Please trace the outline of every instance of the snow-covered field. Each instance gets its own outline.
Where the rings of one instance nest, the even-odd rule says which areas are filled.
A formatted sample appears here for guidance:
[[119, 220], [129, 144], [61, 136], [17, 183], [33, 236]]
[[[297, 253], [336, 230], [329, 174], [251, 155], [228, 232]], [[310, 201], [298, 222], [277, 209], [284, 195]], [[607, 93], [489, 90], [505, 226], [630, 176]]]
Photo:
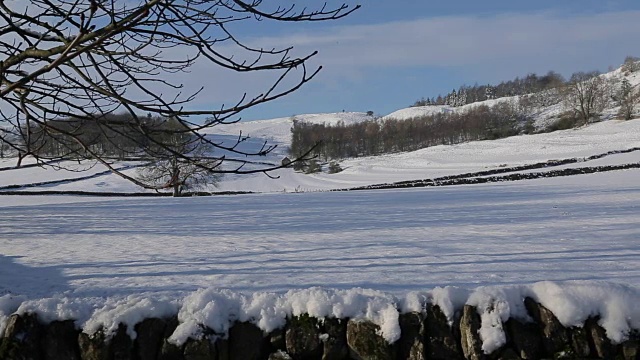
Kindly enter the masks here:
[[285, 291], [292, 288], [323, 286], [342, 288], [365, 287], [395, 293], [432, 288], [441, 285], [468, 286], [529, 283], [542, 280], [602, 279], [640, 285], [640, 187], [640, 170], [504, 184], [469, 186], [420, 190], [258, 195], [173, 199], [114, 199], [58, 197], [55, 202], [43, 196], [44, 204], [23, 202], [23, 197], [5, 196], [0, 207], [0, 247], [2, 251], [2, 286], [4, 290], [36, 296], [68, 291], [78, 296], [109, 295], [129, 295], [144, 292], [178, 293], [213, 286], [242, 291]]
[[[253, 317], [266, 329], [276, 326], [288, 312], [308, 310], [337, 315], [329, 301], [351, 302], [351, 311], [378, 304], [374, 313], [362, 314], [382, 323], [389, 320], [381, 309], [399, 301], [414, 309], [420, 297], [430, 297], [450, 307], [474, 298], [465, 288], [495, 298], [536, 291], [553, 306], [568, 288], [591, 289], [593, 295], [582, 295], [586, 310], [567, 309], [557, 305], [571, 321], [599, 310], [596, 299], [608, 298], [629, 320], [615, 322], [617, 336], [623, 336], [625, 326], [639, 326], [640, 248], [640, 170], [625, 171], [512, 183], [411, 190], [330, 193], [270, 194], [221, 197], [131, 199], [127, 198], [45, 197], [3, 196], [0, 206], [0, 292], [25, 296], [21, 311], [33, 310], [46, 314], [45, 318], [70, 317], [85, 319], [84, 327], [90, 330], [103, 323], [128, 321], [159, 312], [177, 312], [182, 303], [238, 307], [249, 318], [254, 307], [271, 306], [273, 312]], [[12, 312], [19, 304], [7, 295], [0, 297], [0, 312]], [[395, 324], [392, 320], [386, 333], [393, 340]], [[290, 303], [296, 299], [305, 306], [297, 309]], [[197, 328], [186, 328], [180, 338], [192, 333]], [[518, 304], [512, 304], [512, 315], [518, 315]], [[209, 320], [219, 327], [220, 317]], [[349, 290], [353, 288], [373, 289], [377, 291]], [[627, 284], [629, 289], [608, 283]], [[455, 287], [432, 290], [442, 285]], [[480, 287], [499, 286], [493, 290]]]

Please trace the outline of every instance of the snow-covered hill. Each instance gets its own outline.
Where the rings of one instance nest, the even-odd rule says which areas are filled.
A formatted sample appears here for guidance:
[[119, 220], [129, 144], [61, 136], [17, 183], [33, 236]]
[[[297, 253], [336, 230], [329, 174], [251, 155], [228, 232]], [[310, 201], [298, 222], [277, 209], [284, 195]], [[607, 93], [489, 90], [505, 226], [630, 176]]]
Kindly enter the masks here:
[[[383, 117], [383, 119], [389, 119], [404, 120], [417, 117], [433, 115], [439, 113], [463, 112], [469, 109], [480, 105], [493, 106], [499, 103], [508, 102], [516, 105], [521, 96], [514, 96], [512, 97], [506, 97], [478, 102], [457, 107], [447, 105], [410, 107], [397, 110]], [[609, 80], [617, 80], [617, 84], [624, 79], [628, 80], [631, 85], [636, 88], [640, 87], [640, 72], [626, 73], [621, 67], [613, 71], [600, 75], [602, 77]], [[545, 108], [541, 108], [535, 116], [535, 121], [541, 125], [547, 123], [548, 120], [557, 116], [562, 110], [561, 104], [556, 104]], [[616, 113], [619, 108], [613, 104], [605, 111], [603, 118], [610, 118]]]
[[[328, 125], [336, 125], [339, 121], [346, 125], [372, 119], [372, 117], [364, 113], [352, 112], [343, 112], [341, 113], [315, 114], [305, 114], [282, 118], [241, 122], [233, 124], [216, 127], [210, 130], [210, 134], [238, 135], [240, 131], [245, 135], [273, 141], [285, 147], [290, 144], [290, 130], [294, 120], [312, 123], [324, 123]], [[464, 112], [472, 108], [483, 105], [491, 107], [497, 104], [506, 102], [517, 105], [520, 96], [513, 96], [473, 103], [458, 107], [446, 105], [430, 106], [422, 106], [403, 108], [381, 117], [382, 120], [404, 120], [417, 117], [432, 115], [439, 113]], [[562, 111], [562, 104], [556, 104], [540, 109], [534, 114], [534, 121], [541, 126], [556, 118]], [[640, 87], [640, 72], [625, 73], [621, 67], [611, 72], [600, 75], [607, 79], [617, 79], [618, 83], [623, 79], [627, 79], [634, 88]], [[613, 104], [603, 113], [603, 119], [611, 119], [617, 112], [619, 108]]]
[[[320, 173], [309, 175], [296, 172], [290, 169], [283, 169], [273, 173], [279, 178], [271, 179], [263, 175], [247, 176], [222, 182], [219, 189], [237, 191], [250, 189], [263, 192], [284, 191], [308, 191], [347, 188], [371, 184], [431, 178], [538, 163], [546, 161], [573, 158], [583, 158], [617, 150], [625, 150], [640, 147], [640, 119], [628, 121], [608, 121], [581, 128], [542, 134], [516, 136], [492, 141], [478, 141], [455, 145], [446, 145], [431, 147], [412, 152], [392, 154], [380, 156], [348, 159], [340, 162], [345, 171], [335, 174]], [[607, 157], [608, 164], [640, 162], [640, 152], [634, 152], [629, 154]], [[604, 160], [594, 160], [570, 165], [574, 167], [602, 165]]]
[[247, 135], [256, 138], [260, 138], [281, 144], [287, 146], [290, 142], [291, 129], [294, 121], [301, 121], [309, 123], [314, 123], [332, 125], [336, 125], [341, 122], [346, 125], [373, 119], [365, 113], [357, 112], [340, 112], [342, 113], [308, 114], [296, 115], [289, 117], [263, 120], [249, 121], [217, 126], [211, 129], [205, 130], [207, 134], [230, 135], [237, 136], [241, 130], [243, 135]]
[[[340, 162], [344, 171], [337, 174], [320, 173], [311, 175], [295, 172], [291, 169], [281, 169], [271, 174], [274, 178], [259, 174], [240, 176], [227, 175], [212, 191], [244, 191], [267, 192], [312, 191], [348, 188], [382, 183], [440, 177], [570, 158], [583, 158], [608, 152], [640, 147], [640, 120], [624, 121], [609, 120], [581, 128], [542, 134], [517, 136], [494, 141], [480, 141], [447, 146], [437, 146], [416, 151], [371, 157], [345, 159]], [[266, 143], [278, 146], [270, 155], [256, 160], [277, 164], [287, 155], [290, 144], [290, 131], [294, 121], [335, 125], [342, 123], [346, 125], [374, 119], [366, 113], [354, 112], [341, 112], [324, 114], [305, 114], [282, 118], [241, 122], [216, 126], [207, 130], [207, 135], [226, 145], [233, 145], [240, 134], [250, 138], [241, 144], [241, 150], [258, 150]], [[0, 187], [38, 183], [42, 184], [21, 190], [54, 190], [65, 191], [74, 190], [108, 192], [140, 192], [144, 190], [116, 176], [109, 174], [99, 174], [103, 169], [98, 166], [84, 173], [61, 172], [51, 168], [29, 168], [0, 172]], [[510, 97], [469, 104], [461, 107], [437, 106], [409, 107], [384, 116], [383, 120], [395, 119], [399, 120], [442, 112], [465, 111], [470, 108], [481, 105], [492, 106], [502, 102], [516, 103], [519, 97]], [[640, 72], [625, 74], [621, 69], [602, 75], [607, 78], [627, 79], [634, 87], [640, 86]], [[557, 104], [540, 110], [536, 114], [536, 121], [542, 124], [561, 113], [561, 105]], [[635, 151], [629, 154], [607, 157], [607, 163], [630, 163], [640, 161]], [[612, 106], [605, 111], [603, 119], [611, 119], [618, 109]], [[12, 159], [0, 159], [0, 168], [13, 165], [16, 161]], [[567, 166], [576, 167], [600, 164], [605, 160], [594, 162], [577, 163]], [[131, 175], [135, 175], [135, 168], [125, 171]], [[96, 176], [87, 178], [87, 174]]]
[[503, 102], [508, 102], [512, 103], [517, 102], [519, 97], [515, 96], [488, 100], [469, 104], [459, 107], [455, 107], [448, 105], [424, 106], [419, 106], [400, 109], [389, 114], [383, 117], [383, 119], [398, 120], [404, 120], [418, 117], [434, 115], [440, 113], [463, 112], [474, 107], [482, 105], [488, 106], [490, 107]]
[[[547, 161], [574, 158], [584, 158], [613, 151], [626, 150], [640, 147], [640, 119], [627, 121], [611, 120], [576, 129], [541, 134], [516, 136], [492, 141], [479, 141], [453, 145], [442, 145], [409, 152], [370, 157], [348, 159], [340, 162], [345, 171], [335, 174], [305, 174], [288, 169], [282, 169], [271, 173], [272, 178], [262, 174], [227, 176], [211, 191], [245, 191], [268, 192], [314, 191], [346, 188], [391, 182], [432, 178], [539, 163]], [[103, 170], [96, 166], [84, 173], [71, 173], [48, 168], [35, 167], [0, 172], [0, 188], [15, 185], [48, 182], [38, 186], [21, 189], [26, 191], [49, 190], [69, 191], [76, 190], [106, 192], [141, 192], [140, 188], [110, 173], [98, 174]], [[571, 164], [566, 167], [581, 167], [636, 163], [640, 161], [640, 151], [624, 154], [614, 155], [599, 159]], [[0, 159], [0, 167], [14, 165], [14, 159]], [[276, 163], [283, 154], [277, 152], [266, 159]], [[135, 169], [129, 169], [128, 174], [135, 175]], [[61, 180], [83, 178], [77, 181], [63, 181]], [[87, 178], [91, 173], [97, 176]], [[61, 182], [51, 183], [56, 180]]]

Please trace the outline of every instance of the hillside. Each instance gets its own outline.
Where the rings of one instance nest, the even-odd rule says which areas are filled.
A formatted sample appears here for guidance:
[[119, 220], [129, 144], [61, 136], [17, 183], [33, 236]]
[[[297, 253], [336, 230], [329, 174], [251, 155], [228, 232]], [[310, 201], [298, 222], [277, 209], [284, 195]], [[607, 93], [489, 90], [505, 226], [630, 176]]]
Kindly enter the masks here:
[[[439, 113], [462, 112], [479, 105], [485, 105], [490, 107], [502, 102], [516, 103], [522, 96], [512, 96], [510, 97], [503, 97], [484, 101], [480, 101], [460, 106], [442, 105], [420, 106], [414, 106], [398, 110], [384, 117], [384, 119], [389, 119], [404, 120], [417, 117], [433, 115]], [[599, 76], [606, 79], [616, 79], [620, 81], [624, 79], [628, 80], [631, 85], [637, 89], [640, 85], [640, 72], [636, 70], [635, 72], [629, 72], [624, 65], [619, 68]], [[542, 125], [559, 114], [561, 106], [559, 104], [552, 106], [539, 108], [535, 120]], [[605, 111], [605, 118], [617, 112], [618, 108], [614, 106]], [[635, 68], [639, 67], [636, 62]]]
[[[640, 119], [628, 121], [611, 120], [585, 127], [542, 134], [524, 135], [491, 141], [479, 141], [449, 146], [437, 146], [411, 152], [372, 157], [347, 159], [340, 164], [346, 170], [337, 174], [322, 173], [309, 175], [286, 169], [276, 171], [271, 175], [278, 178], [273, 179], [261, 174], [225, 177], [214, 191], [256, 191], [260, 192], [311, 191], [347, 188], [396, 181], [423, 179], [532, 164], [553, 160], [588, 157], [618, 150], [626, 150], [640, 147]], [[112, 192], [141, 192], [139, 188], [125, 180], [109, 173], [101, 174], [102, 169], [95, 167], [81, 173], [72, 173], [46, 168], [35, 167], [0, 172], [0, 188], [15, 185], [48, 182], [37, 186], [21, 189], [27, 191], [50, 190], [68, 191], [73, 190]], [[626, 154], [611, 155], [600, 159], [575, 163], [565, 167], [583, 167], [607, 164], [620, 164], [637, 163], [640, 159], [639, 151]], [[14, 159], [0, 159], [0, 167], [14, 165]], [[277, 152], [264, 160], [277, 162], [282, 154]], [[74, 181], [69, 180], [87, 177], [97, 173], [95, 177]], [[131, 168], [127, 173], [134, 174], [135, 170]], [[288, 143], [280, 143], [282, 150]]]
[[[278, 170], [271, 174], [274, 178], [259, 174], [240, 176], [229, 175], [224, 177], [217, 187], [211, 187], [209, 191], [237, 191], [270, 192], [311, 191], [341, 189], [393, 182], [435, 178], [546, 162], [551, 160], [580, 159], [615, 151], [632, 149], [640, 146], [640, 120], [624, 121], [610, 120], [618, 110], [615, 106], [605, 109], [602, 122], [574, 129], [530, 135], [522, 135], [491, 141], [477, 141], [452, 145], [442, 145], [409, 152], [345, 159], [340, 162], [344, 171], [337, 174], [306, 174], [287, 169]], [[214, 140], [224, 144], [234, 144], [240, 133], [250, 138], [241, 145], [243, 150], [257, 150], [266, 142], [278, 147], [267, 156], [256, 160], [277, 165], [288, 153], [290, 142], [290, 131], [294, 120], [313, 124], [348, 125], [374, 119], [365, 113], [353, 112], [325, 114], [306, 114], [274, 119], [241, 122], [216, 126], [206, 133]], [[100, 168], [84, 164], [88, 171], [79, 173], [61, 171], [51, 168], [26, 168], [0, 172], [0, 189], [6, 191], [14, 190], [33, 191], [43, 190], [64, 191], [125, 192], [148, 192]], [[458, 107], [444, 106], [426, 106], [401, 109], [380, 118], [387, 121], [400, 120], [442, 112], [463, 112], [470, 108], [483, 105], [492, 106], [500, 103], [518, 101], [518, 96], [485, 101]], [[608, 156], [604, 159], [575, 163], [564, 167], [586, 167], [601, 164], [625, 164], [638, 162], [637, 151], [628, 154]], [[553, 120], [561, 111], [561, 105], [555, 105], [535, 109], [535, 122], [541, 127]], [[601, 76], [608, 78], [626, 78], [636, 89], [640, 84], [640, 73], [623, 74], [622, 68]], [[14, 165], [15, 159], [0, 159], [0, 168]], [[135, 175], [135, 168], [124, 171], [130, 175]], [[18, 188], [30, 184], [34, 186]]]
[[265, 139], [286, 146], [290, 143], [290, 130], [294, 121], [301, 121], [309, 123], [323, 123], [332, 125], [336, 125], [341, 122], [346, 125], [372, 119], [372, 117], [360, 112], [343, 112], [339, 113], [315, 114], [309, 114], [295, 115], [290, 117], [262, 120], [240, 122], [232, 124], [218, 126], [207, 130], [206, 133], [211, 134], [237, 136], [240, 132], [251, 137]]
[[400, 109], [389, 114], [383, 117], [383, 119], [400, 120], [404, 120], [424, 116], [435, 115], [433, 114], [441, 113], [462, 112], [466, 110], [480, 105], [493, 106], [499, 103], [506, 102], [513, 102], [518, 100], [518, 97], [505, 97], [503, 98], [495, 99], [483, 101], [456, 107], [448, 105], [417, 106]]

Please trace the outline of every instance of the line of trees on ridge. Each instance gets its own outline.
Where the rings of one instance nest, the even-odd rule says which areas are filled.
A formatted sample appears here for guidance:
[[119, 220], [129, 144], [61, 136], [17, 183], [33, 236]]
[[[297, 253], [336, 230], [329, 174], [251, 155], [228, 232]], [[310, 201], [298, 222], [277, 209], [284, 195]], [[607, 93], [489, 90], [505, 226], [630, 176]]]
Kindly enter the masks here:
[[412, 151], [430, 146], [455, 144], [469, 141], [501, 138], [518, 134], [522, 129], [522, 124], [529, 123], [526, 115], [518, 110], [516, 104], [505, 102], [491, 107], [484, 105], [479, 105], [462, 112], [446, 112], [403, 120], [387, 119], [374, 119], [348, 125], [339, 122], [336, 126], [317, 124], [294, 120], [291, 130], [292, 138], [290, 153], [295, 156], [316, 144], [313, 154], [323, 159], [338, 159], [352, 157], [369, 156], [395, 152]]
[[[447, 105], [457, 107], [473, 103], [506, 97], [523, 95], [544, 92], [548, 90], [558, 89], [576, 82], [576, 78], [583, 78], [587, 73], [591, 78], [600, 74], [597, 72], [576, 72], [568, 80], [557, 72], [549, 71], [546, 75], [540, 76], [534, 73], [531, 73], [522, 78], [517, 77], [513, 80], [501, 82], [497, 85], [478, 85], [477, 82], [474, 86], [464, 85], [460, 86], [458, 90], [454, 89], [447, 94], [434, 97], [421, 98], [413, 103], [412, 107], [425, 106]], [[622, 68], [623, 73], [632, 73], [640, 69], [640, 58], [632, 56], [627, 56], [624, 61]]]
[[222, 175], [215, 171], [221, 164], [222, 160], [213, 156], [213, 147], [200, 139], [181, 123], [175, 119], [149, 115], [139, 118], [140, 122], [134, 120], [130, 114], [106, 114], [93, 120], [68, 118], [52, 121], [45, 127], [35, 124], [21, 129], [19, 143], [23, 143], [40, 159], [95, 160], [96, 154], [105, 161], [135, 161], [142, 165], [138, 167], [136, 178], [140, 181], [158, 186], [164, 186], [172, 191], [174, 196], [180, 196], [185, 189], [204, 188], [208, 185], [215, 185]]
[[497, 85], [480, 85], [476, 84], [472, 86], [466, 85], [460, 86], [457, 90], [453, 89], [450, 93], [429, 98], [422, 98], [414, 102], [413, 107], [424, 106], [447, 105], [456, 107], [478, 102], [505, 97], [521, 95], [539, 92], [559, 87], [566, 83], [565, 79], [561, 74], [551, 71], [543, 76], [538, 76], [534, 72], [522, 78], [517, 77], [516, 79], [500, 83]]

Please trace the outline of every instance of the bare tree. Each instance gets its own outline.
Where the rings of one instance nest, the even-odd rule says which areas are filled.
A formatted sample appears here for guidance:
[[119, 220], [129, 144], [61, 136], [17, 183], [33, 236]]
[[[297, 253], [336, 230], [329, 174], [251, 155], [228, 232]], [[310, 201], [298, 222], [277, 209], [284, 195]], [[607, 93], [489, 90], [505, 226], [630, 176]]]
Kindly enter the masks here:
[[597, 116], [599, 116], [606, 106], [609, 99], [609, 84], [607, 80], [596, 72], [579, 72], [574, 74], [565, 86], [563, 90], [565, 108], [572, 112], [585, 124]]
[[[154, 124], [154, 133], [150, 135], [154, 141], [170, 147], [150, 145], [151, 149], [147, 151], [153, 155], [148, 163], [138, 168], [136, 178], [145, 183], [161, 188], [171, 188], [174, 197], [181, 196], [184, 190], [206, 189], [210, 185], [216, 185], [222, 174], [208, 170], [217, 168], [222, 160], [213, 156], [213, 147], [189, 132], [183, 132], [177, 131], [184, 126], [176, 120], [172, 119], [150, 119]], [[176, 154], [188, 155], [187, 161]]]
[[184, 190], [189, 190], [206, 189], [208, 186], [217, 184], [222, 174], [208, 171], [208, 168], [213, 168], [218, 167], [219, 159], [210, 157], [206, 150], [207, 146], [201, 147], [197, 146], [192, 152], [183, 152], [189, 156], [189, 161], [184, 160], [175, 155], [168, 155], [164, 157], [159, 157], [139, 169], [137, 178], [146, 183], [150, 184], [163, 188], [171, 188], [174, 197], [181, 196]]
[[9, 150], [6, 142], [1, 138], [0, 139], [0, 158], [4, 158], [7, 154], [8, 156], [8, 150]]
[[[253, 47], [231, 31], [246, 22], [268, 21], [285, 22], [321, 21], [342, 18], [359, 7], [339, 4], [332, 8], [325, 3], [317, 8], [271, 5], [258, 0], [31, 0], [0, 1], [0, 139], [18, 155], [18, 167], [28, 155], [43, 163], [46, 159], [33, 138], [36, 133], [66, 137], [71, 152], [100, 163], [119, 175], [145, 188], [157, 189], [174, 187], [171, 183], [158, 184], [146, 182], [118, 171], [111, 157], [96, 150], [79, 131], [72, 131], [59, 120], [64, 119], [94, 124], [92, 131], [115, 144], [122, 141], [135, 143], [140, 152], [133, 154], [143, 159], [169, 154], [176, 160], [215, 174], [231, 173], [242, 174], [271, 171], [283, 165], [246, 166], [256, 163], [250, 157], [268, 154], [274, 147], [267, 144], [257, 151], [243, 151], [237, 146], [245, 139], [240, 135], [235, 145], [217, 143], [203, 135], [202, 130], [237, 121], [237, 115], [243, 110], [290, 94], [312, 79], [321, 68], [307, 69], [308, 62], [316, 53], [296, 55], [291, 47], [277, 48]], [[184, 93], [183, 85], [172, 75], [190, 70], [196, 63], [206, 71], [228, 70], [241, 73], [264, 72], [274, 73], [274, 80], [262, 93], [255, 95], [239, 94], [237, 102], [210, 110], [195, 110], [188, 107], [201, 91]], [[197, 160], [197, 148], [189, 147], [187, 152], [171, 143], [172, 136], [153, 136], [155, 129], [138, 114], [173, 119], [182, 126], [167, 130], [173, 134], [189, 134], [195, 141], [191, 144], [221, 150], [224, 155], [209, 163]], [[128, 113], [127, 121], [107, 114]], [[221, 166], [231, 160], [232, 166]]]

